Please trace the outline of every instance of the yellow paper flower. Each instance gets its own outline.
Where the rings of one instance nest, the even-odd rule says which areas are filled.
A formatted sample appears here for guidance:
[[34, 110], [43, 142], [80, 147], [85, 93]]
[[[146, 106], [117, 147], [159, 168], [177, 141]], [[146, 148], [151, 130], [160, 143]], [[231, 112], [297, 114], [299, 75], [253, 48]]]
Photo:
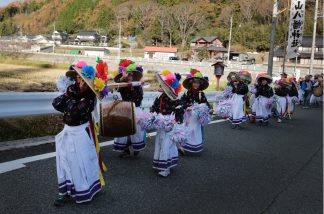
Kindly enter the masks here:
[[116, 77], [119, 73], [117, 70], [115, 71], [113, 71], [113, 77]]
[[103, 88], [105, 87], [105, 82], [101, 79], [96, 77], [94, 80], [94, 88], [96, 91], [100, 91], [104, 89]]
[[163, 76], [165, 76], [171, 73], [169, 70], [165, 70], [160, 74]]

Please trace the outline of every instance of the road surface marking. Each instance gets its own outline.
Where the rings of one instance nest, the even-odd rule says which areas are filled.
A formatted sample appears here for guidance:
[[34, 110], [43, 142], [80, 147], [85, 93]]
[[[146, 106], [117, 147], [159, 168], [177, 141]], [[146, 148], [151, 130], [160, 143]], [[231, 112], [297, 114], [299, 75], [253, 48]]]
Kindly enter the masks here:
[[[52, 153], [47, 153], [39, 155], [32, 156], [14, 160], [6, 162], [0, 163], [0, 174], [23, 168], [27, 166], [25, 164], [41, 160], [43, 160], [55, 157], [56, 156], [56, 152], [50, 152]], [[108, 141], [100, 143], [100, 147], [104, 147], [108, 146], [113, 145], [114, 141], [113, 140], [109, 140], [111, 141]], [[226, 119], [223, 119], [219, 120], [212, 121], [208, 124], [213, 124], [227, 121]], [[150, 132], [152, 133], [148, 133], [148, 136], [151, 137], [155, 136], [158, 133], [154, 132]]]

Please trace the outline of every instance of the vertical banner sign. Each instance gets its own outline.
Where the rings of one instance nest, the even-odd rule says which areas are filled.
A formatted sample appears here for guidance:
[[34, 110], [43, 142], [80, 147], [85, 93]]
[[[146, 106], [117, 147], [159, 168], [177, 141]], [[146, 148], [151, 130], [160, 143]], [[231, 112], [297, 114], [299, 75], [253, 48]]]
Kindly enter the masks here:
[[292, 0], [291, 2], [290, 17], [289, 32], [288, 36], [287, 53], [287, 59], [294, 58], [297, 56], [298, 47], [300, 46], [302, 42], [304, 26], [305, 6], [305, 0]]

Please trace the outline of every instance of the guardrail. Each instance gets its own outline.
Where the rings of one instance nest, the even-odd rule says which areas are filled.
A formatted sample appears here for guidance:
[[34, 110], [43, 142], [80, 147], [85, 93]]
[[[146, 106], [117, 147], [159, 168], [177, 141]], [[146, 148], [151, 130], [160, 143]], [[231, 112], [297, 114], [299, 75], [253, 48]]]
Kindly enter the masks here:
[[[152, 66], [158, 67], [165, 66], [170, 67], [178, 72], [187, 72], [188, 69], [184, 68], [193, 67], [198, 67], [205, 72], [212, 74], [213, 68], [211, 65], [215, 62], [210, 62], [202, 61], [204, 62], [194, 61], [177, 61], [157, 59], [149, 59], [141, 57], [126, 57], [141, 64], [145, 66], [143, 67]], [[59, 53], [52, 53], [34, 52], [26, 51], [24, 52], [40, 55], [35, 59], [39, 61], [44, 61], [48, 62], [50, 59], [56, 63], [69, 63], [71, 64], [76, 62], [79, 60], [84, 60], [93, 65], [95, 64], [95, 56], [75, 55]], [[229, 72], [232, 71], [237, 71], [242, 69], [246, 69], [254, 73], [262, 73], [267, 72], [267, 65], [259, 64], [251, 64], [253, 65], [244, 64], [233, 61], [229, 64], [227, 64], [227, 68], [225, 70]], [[119, 58], [115, 56], [103, 56], [104, 60], [115, 65], [117, 65], [119, 61]], [[302, 76], [308, 74], [309, 67], [300, 67], [300, 64], [297, 68], [300, 72]], [[273, 74], [278, 74], [282, 72], [282, 66], [273, 66]], [[291, 75], [294, 73], [294, 66], [288, 66], [287, 64], [285, 72]], [[314, 73], [320, 73], [323, 69], [323, 65], [314, 68]], [[51, 58], [47, 58], [50, 56]]]
[[[53, 99], [61, 94], [60, 92], [5, 92], [0, 94], [0, 118], [12, 117], [25, 116], [39, 115], [50, 114], [60, 114], [52, 106]], [[155, 99], [161, 93], [157, 92], [145, 92], [142, 104], [144, 111], [148, 111], [152, 105]], [[215, 100], [216, 92], [206, 92], [207, 99], [211, 102]], [[112, 96], [110, 95], [102, 101], [104, 102], [109, 102], [113, 101]], [[178, 95], [181, 96], [182, 94]]]

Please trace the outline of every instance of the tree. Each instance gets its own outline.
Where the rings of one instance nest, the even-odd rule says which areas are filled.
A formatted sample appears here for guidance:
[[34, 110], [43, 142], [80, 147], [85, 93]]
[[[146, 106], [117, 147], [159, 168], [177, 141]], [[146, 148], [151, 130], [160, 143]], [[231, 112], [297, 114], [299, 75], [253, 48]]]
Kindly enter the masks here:
[[157, 16], [148, 14], [156, 14], [158, 10], [158, 8], [156, 4], [151, 2], [145, 2], [142, 4], [140, 4], [134, 8], [133, 9], [131, 12], [131, 15], [144, 33], [144, 35], [149, 31]]
[[103, 30], [104, 34], [112, 36], [116, 34], [116, 32], [113, 28], [113, 22], [115, 22], [115, 16], [113, 10], [110, 8], [105, 8], [99, 12], [99, 15], [97, 19], [97, 27]]
[[90, 16], [92, 16], [91, 12], [94, 8], [97, 3], [97, 1], [72, 0], [72, 1], [60, 14], [58, 18], [58, 26], [57, 24], [58, 29], [65, 31], [69, 33], [74, 33], [84, 28], [85, 24], [89, 19]]
[[257, 5], [259, 4], [256, 4], [255, 0], [237, 0], [240, 7], [240, 10], [243, 17], [247, 22], [251, 22], [251, 21], [257, 10]]
[[18, 30], [17, 28], [12, 21], [13, 20], [8, 19], [2, 22], [0, 22], [0, 36], [9, 35], [11, 35], [17, 32]]
[[175, 21], [172, 10], [164, 16], [165, 22], [165, 29], [168, 35], [169, 39], [169, 45], [171, 48], [172, 44], [173, 34], [174, 33], [176, 29], [175, 28]]
[[205, 16], [204, 15], [204, 10], [203, 12], [200, 8], [196, 8], [194, 4], [193, 4], [186, 3], [175, 6], [174, 12], [174, 16], [177, 27], [179, 31], [179, 35], [181, 39], [181, 47], [182, 51], [184, 50], [185, 46], [186, 46], [190, 36], [194, 34], [197, 30], [201, 29], [203, 25]]
[[209, 51], [206, 49], [204, 49], [200, 51], [199, 52], [197, 56], [200, 62], [201, 61], [205, 59], [208, 59], [209, 57]]

